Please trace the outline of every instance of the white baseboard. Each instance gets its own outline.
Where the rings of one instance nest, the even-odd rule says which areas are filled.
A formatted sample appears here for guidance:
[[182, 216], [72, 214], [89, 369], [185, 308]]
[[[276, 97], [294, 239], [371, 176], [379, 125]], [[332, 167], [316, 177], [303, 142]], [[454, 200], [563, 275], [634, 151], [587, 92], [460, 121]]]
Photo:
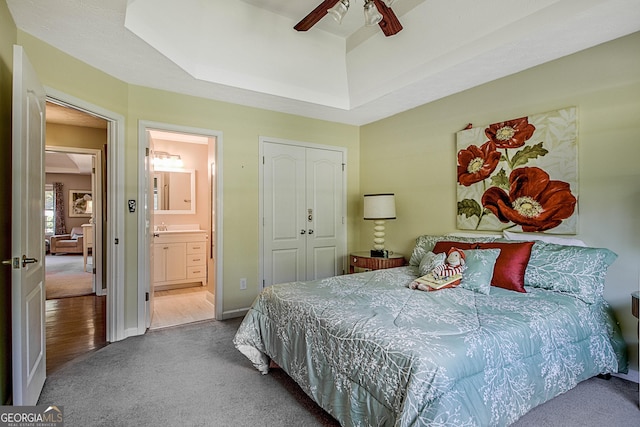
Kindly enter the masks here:
[[225, 311], [222, 314], [222, 319], [220, 320], [227, 320], [231, 319], [245, 316], [247, 312], [248, 312], [250, 308], [248, 307], [246, 308], [237, 309], [233, 310]]
[[134, 336], [143, 335], [144, 333], [143, 331], [141, 334], [138, 328], [128, 328], [124, 330], [124, 338], [126, 338]]
[[640, 372], [636, 370], [630, 369], [629, 369], [628, 373], [624, 374], [625, 373], [619, 373], [611, 374], [614, 376], [630, 381], [637, 383], [640, 383]]

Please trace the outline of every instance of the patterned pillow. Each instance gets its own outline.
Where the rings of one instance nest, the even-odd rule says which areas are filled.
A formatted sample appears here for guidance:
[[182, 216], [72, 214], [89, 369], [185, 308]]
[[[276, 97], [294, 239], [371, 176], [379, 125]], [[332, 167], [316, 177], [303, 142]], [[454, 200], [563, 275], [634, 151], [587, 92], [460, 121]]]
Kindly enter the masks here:
[[418, 237], [410, 259], [409, 264], [413, 266], [418, 266], [427, 252], [432, 251], [436, 243], [443, 240], [459, 242], [467, 242], [471, 243], [476, 242], [492, 242], [501, 236], [493, 237], [484, 236], [482, 237], [464, 237], [448, 235], [423, 235]]
[[491, 282], [496, 261], [501, 251], [500, 249], [484, 249], [478, 250], [472, 249], [468, 249], [463, 251], [466, 258], [465, 262], [466, 268], [462, 275], [462, 279], [460, 287], [480, 293], [485, 295], [490, 293]]
[[419, 265], [419, 272], [420, 276], [424, 276], [430, 272], [438, 265], [444, 264], [447, 255], [443, 253], [436, 254], [430, 251], [425, 254]]
[[524, 287], [525, 283], [524, 277], [531, 253], [533, 242], [509, 242], [465, 243], [446, 241], [441, 241], [436, 244], [433, 250], [434, 253], [447, 252], [453, 245], [463, 250], [470, 249], [500, 249], [501, 251], [495, 264], [491, 284], [494, 286], [518, 292], [525, 293], [526, 291]]
[[608, 249], [561, 245], [537, 241], [534, 245], [525, 275], [525, 285], [569, 294], [587, 303], [591, 304], [603, 297], [606, 272], [609, 266], [614, 262], [618, 255]]

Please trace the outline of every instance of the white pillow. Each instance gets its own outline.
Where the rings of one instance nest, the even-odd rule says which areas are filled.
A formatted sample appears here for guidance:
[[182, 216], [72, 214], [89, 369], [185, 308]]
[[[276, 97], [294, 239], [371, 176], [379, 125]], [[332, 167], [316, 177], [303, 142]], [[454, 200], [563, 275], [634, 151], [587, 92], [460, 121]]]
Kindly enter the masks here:
[[504, 230], [503, 233], [505, 239], [515, 241], [527, 241], [536, 240], [560, 245], [571, 246], [575, 246], [586, 247], [587, 245], [581, 240], [572, 238], [560, 237], [539, 233], [520, 233], [512, 232]]

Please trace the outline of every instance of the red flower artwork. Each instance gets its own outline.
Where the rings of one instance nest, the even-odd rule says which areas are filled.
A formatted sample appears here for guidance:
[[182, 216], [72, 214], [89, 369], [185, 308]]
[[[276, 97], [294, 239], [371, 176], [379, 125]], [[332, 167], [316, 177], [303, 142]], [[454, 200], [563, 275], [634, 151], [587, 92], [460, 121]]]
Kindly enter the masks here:
[[461, 185], [468, 186], [488, 178], [495, 169], [500, 161], [501, 155], [496, 149], [496, 145], [491, 141], [488, 141], [479, 147], [472, 145], [458, 152], [458, 164], [457, 169], [458, 181]]
[[522, 167], [513, 170], [509, 177], [509, 194], [499, 187], [491, 187], [482, 195], [482, 205], [494, 214], [503, 223], [511, 222], [521, 225], [523, 231], [527, 232], [544, 231], [557, 227], [562, 221], [573, 214], [577, 200], [572, 194], [568, 183], [561, 181], [550, 180], [549, 174], [537, 167]]
[[526, 140], [530, 139], [536, 129], [534, 125], [529, 123], [527, 117], [524, 117], [503, 122], [497, 123], [489, 125], [485, 130], [485, 133], [488, 138], [495, 143], [497, 148], [517, 148], [523, 146]]

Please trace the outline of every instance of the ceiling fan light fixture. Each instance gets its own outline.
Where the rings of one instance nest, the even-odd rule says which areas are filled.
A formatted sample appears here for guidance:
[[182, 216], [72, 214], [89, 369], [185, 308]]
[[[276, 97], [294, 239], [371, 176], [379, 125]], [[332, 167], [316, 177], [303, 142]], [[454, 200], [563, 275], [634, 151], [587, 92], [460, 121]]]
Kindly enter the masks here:
[[377, 25], [381, 20], [382, 22], [383, 16], [379, 12], [375, 4], [372, 0], [366, 0], [364, 5], [364, 9], [365, 25], [368, 26], [372, 26]]
[[334, 18], [339, 25], [347, 12], [349, 7], [349, 0], [339, 0], [333, 7], [327, 10], [327, 13]]

